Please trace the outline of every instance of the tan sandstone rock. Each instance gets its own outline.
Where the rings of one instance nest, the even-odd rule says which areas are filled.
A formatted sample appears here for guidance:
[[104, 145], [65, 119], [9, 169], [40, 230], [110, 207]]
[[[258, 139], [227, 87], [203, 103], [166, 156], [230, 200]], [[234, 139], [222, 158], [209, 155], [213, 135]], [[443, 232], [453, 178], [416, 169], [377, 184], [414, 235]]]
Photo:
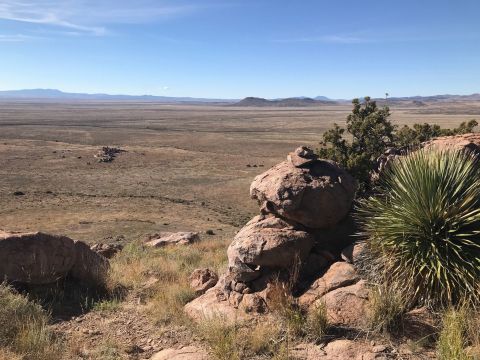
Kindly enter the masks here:
[[323, 347], [313, 344], [300, 344], [294, 347], [291, 354], [297, 359], [308, 360], [315, 360], [319, 359], [326, 360], [370, 360], [378, 357], [371, 352], [371, 346], [365, 342], [360, 340], [356, 341], [345, 339], [340, 339], [336, 340], [333, 340]]
[[215, 287], [208, 290], [206, 293], [186, 304], [184, 308], [185, 313], [193, 320], [200, 323], [206, 319], [221, 319], [228, 323], [234, 323], [238, 321], [243, 321], [251, 319], [251, 315], [246, 313], [244, 310], [234, 306], [226, 294], [217, 287]]
[[170, 349], [165, 349], [153, 355], [150, 359], [153, 360], [208, 360], [209, 358], [208, 353], [203, 349], [199, 348], [195, 346], [187, 346], [178, 349], [168, 348]]
[[191, 244], [200, 240], [199, 234], [196, 232], [175, 232], [177, 233], [169, 232], [162, 232], [155, 238], [148, 241], [145, 245], [152, 247], [161, 247], [169, 245], [186, 245]]
[[[289, 159], [277, 165], [255, 178], [251, 185], [250, 190], [251, 197], [258, 200], [264, 213], [273, 213], [301, 224], [310, 228], [328, 228], [334, 226], [347, 215], [354, 197], [356, 189], [356, 182], [347, 172], [331, 161], [318, 159], [310, 149], [302, 148], [289, 155]], [[303, 157], [304, 161], [299, 161]]]
[[431, 148], [444, 149], [451, 148], [461, 150], [468, 150], [478, 154], [480, 153], [480, 134], [476, 133], [469, 133], [460, 135], [439, 137], [428, 141], [421, 144], [422, 148]]
[[317, 279], [304, 294], [299, 297], [299, 303], [303, 306], [309, 306], [317, 300], [329, 292], [339, 288], [352, 285], [359, 281], [360, 279], [353, 266], [346, 262], [336, 262], [330, 266], [323, 276]]
[[244, 272], [254, 272], [256, 267], [260, 266], [264, 266], [276, 268], [287, 268], [291, 266], [296, 259], [303, 260], [306, 258], [313, 245], [313, 238], [306, 232], [299, 229], [281, 219], [271, 215], [261, 215], [255, 217], [240, 230], [229, 247], [227, 251], [229, 262], [229, 267], [236, 280], [243, 281], [250, 281], [241, 277]]
[[73, 240], [67, 237], [46, 234], [38, 232], [34, 233], [26, 233], [12, 234], [3, 232], [0, 236], [0, 277], [1, 281], [5, 280], [34, 284], [45, 284], [52, 283], [66, 276], [76, 261], [75, 248]]
[[198, 296], [204, 293], [209, 289], [216, 285], [218, 281], [218, 276], [215, 272], [208, 268], [204, 268], [200, 269], [195, 269], [192, 273], [189, 278], [191, 287]]
[[47, 284], [52, 283], [69, 275], [89, 285], [103, 285], [109, 268], [109, 264], [107, 259], [91, 250], [89, 246], [80, 241], [75, 241], [67, 237], [40, 233], [24, 233], [12, 234], [3, 232], [0, 236], [0, 279], [31, 284]]
[[329, 292], [317, 301], [325, 304], [327, 311], [327, 315], [331, 324], [349, 327], [363, 328], [366, 324], [366, 314], [368, 302], [368, 289], [367, 289], [365, 280], [361, 280], [353, 285], [342, 287]]

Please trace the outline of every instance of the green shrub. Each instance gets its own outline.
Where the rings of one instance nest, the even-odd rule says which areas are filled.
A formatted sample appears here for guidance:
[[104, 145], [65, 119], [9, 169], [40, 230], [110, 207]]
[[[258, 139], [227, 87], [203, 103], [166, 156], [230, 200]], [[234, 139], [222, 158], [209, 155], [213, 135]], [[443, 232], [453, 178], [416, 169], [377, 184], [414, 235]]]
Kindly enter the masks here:
[[388, 274], [390, 282], [397, 283], [402, 288], [411, 293], [411, 299], [423, 302], [429, 300], [438, 303], [448, 304], [453, 303], [464, 297], [471, 301], [479, 302], [478, 286], [480, 277], [480, 188], [479, 165], [472, 155], [457, 151], [420, 150], [396, 160], [386, 172], [381, 187], [379, 195], [361, 201], [358, 214], [363, 233], [368, 238], [367, 249], [370, 259], [369, 266], [375, 275]]
[[346, 125], [349, 141], [344, 138], [345, 133], [345, 129], [335, 124], [333, 129], [326, 131], [323, 135], [322, 147], [317, 151], [320, 157], [333, 160], [339, 163], [353, 175], [359, 182], [361, 192], [365, 191], [368, 187], [373, 163], [385, 150], [389, 146], [393, 145], [395, 127], [388, 119], [390, 115], [389, 107], [378, 108], [375, 101], [372, 101], [369, 97], [365, 97], [365, 101], [362, 104], [357, 98], [352, 101], [354, 107], [351, 114], [348, 115]]

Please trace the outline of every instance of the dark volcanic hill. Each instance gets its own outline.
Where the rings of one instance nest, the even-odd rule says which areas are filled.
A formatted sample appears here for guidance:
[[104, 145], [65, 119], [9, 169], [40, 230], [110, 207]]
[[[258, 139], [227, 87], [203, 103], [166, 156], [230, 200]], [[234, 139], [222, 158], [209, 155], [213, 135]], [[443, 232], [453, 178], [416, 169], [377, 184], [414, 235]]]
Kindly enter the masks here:
[[270, 100], [262, 98], [252, 97], [248, 97], [234, 104], [234, 106], [255, 107], [265, 107], [269, 106], [276, 107], [300, 107], [313, 106], [327, 104], [334, 104], [334, 101], [326, 100], [317, 100], [310, 98], [290, 98]]

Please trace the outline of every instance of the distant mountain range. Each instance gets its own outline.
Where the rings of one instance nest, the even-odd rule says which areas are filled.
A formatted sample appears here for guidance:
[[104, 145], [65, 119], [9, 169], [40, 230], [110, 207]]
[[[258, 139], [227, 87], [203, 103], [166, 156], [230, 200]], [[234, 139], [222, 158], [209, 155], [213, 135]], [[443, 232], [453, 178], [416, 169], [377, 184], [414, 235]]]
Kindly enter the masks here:
[[[140, 101], [149, 102], [172, 103], [227, 104], [238, 106], [256, 106], [293, 107], [312, 106], [326, 104], [345, 103], [349, 103], [351, 100], [341, 99], [333, 99], [323, 96], [319, 96], [312, 98], [303, 96], [286, 98], [270, 99], [255, 97], [247, 97], [242, 100], [236, 99], [195, 98], [191, 97], [178, 97], [143, 95], [115, 95], [99, 93], [98, 94], [76, 93], [63, 92], [56, 89], [25, 89], [21, 90], [0, 91], [0, 100], [34, 100], [57, 101], [79, 100], [88, 101]], [[388, 104], [411, 104], [417, 106], [426, 106], [426, 103], [437, 102], [460, 101], [480, 101], [480, 93], [469, 95], [447, 95], [424, 96], [400, 97], [392, 97], [388, 98]], [[385, 102], [385, 98], [376, 99], [380, 104]]]
[[26, 89], [20, 90], [0, 91], [0, 99], [25, 100], [29, 99], [32, 100], [86, 100], [121, 101], [137, 101], [175, 103], [232, 103], [238, 101], [237, 99], [217, 99], [203, 98], [181, 97], [156, 96], [150, 95], [142, 95], [138, 96], [134, 95], [115, 95], [99, 93], [95, 94], [79, 93], [71, 93], [65, 92], [55, 89]]

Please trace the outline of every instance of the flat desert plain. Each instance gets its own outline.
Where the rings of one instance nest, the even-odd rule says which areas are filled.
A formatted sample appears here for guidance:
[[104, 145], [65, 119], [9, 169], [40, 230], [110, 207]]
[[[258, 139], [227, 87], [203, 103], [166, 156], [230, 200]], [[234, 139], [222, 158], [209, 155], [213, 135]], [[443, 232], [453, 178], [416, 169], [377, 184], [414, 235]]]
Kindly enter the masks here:
[[[0, 229], [11, 231], [42, 231], [67, 235], [90, 243], [140, 240], [160, 231], [213, 231], [216, 237], [229, 238], [259, 209], [249, 197], [249, 185], [254, 177], [285, 158], [287, 153], [301, 145], [318, 146], [322, 133], [335, 122], [343, 124], [352, 107], [348, 104], [298, 108], [260, 108], [202, 105], [170, 105], [153, 103], [83, 102], [56, 103], [23, 101], [19, 102], [0, 102]], [[393, 121], [398, 124], [421, 122], [437, 123], [444, 127], [453, 127], [472, 118], [480, 119], [480, 103], [473, 102], [433, 103], [424, 106], [405, 105], [391, 107]], [[125, 150], [109, 163], [101, 163], [93, 156], [104, 146], [114, 146]], [[20, 191], [25, 195], [13, 195]]]

